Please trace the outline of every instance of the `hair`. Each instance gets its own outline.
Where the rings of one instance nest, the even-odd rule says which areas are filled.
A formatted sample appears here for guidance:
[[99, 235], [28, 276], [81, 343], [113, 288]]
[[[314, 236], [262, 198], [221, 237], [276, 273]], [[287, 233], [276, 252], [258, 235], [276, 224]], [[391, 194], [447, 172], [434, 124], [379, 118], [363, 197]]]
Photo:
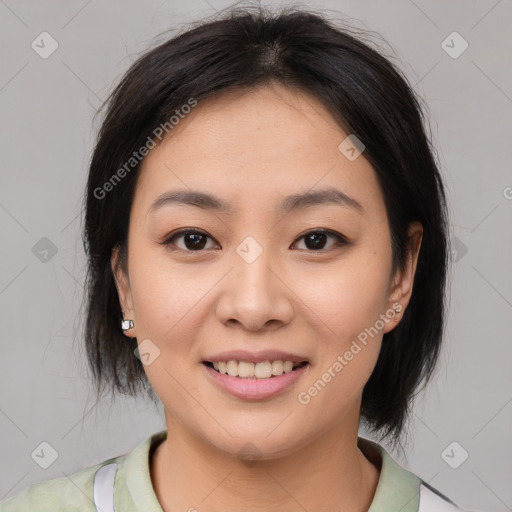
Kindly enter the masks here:
[[[92, 156], [84, 199], [85, 207], [84, 247], [87, 256], [85, 342], [87, 358], [99, 396], [103, 387], [108, 386], [111, 391], [135, 396], [144, 388], [153, 401], [156, 397], [147, 380], [142, 363], [134, 354], [137, 342], [123, 334], [120, 326], [123, 316], [111, 266], [112, 249], [119, 247], [119, 268], [127, 270], [127, 239], [131, 207], [140, 166], [139, 160], [127, 170], [126, 163], [179, 109], [193, 98], [198, 102], [221, 93], [236, 90], [250, 90], [273, 82], [312, 94], [327, 108], [347, 134], [356, 134], [365, 147], [364, 156], [374, 168], [384, 197], [390, 230], [394, 271], [403, 268], [410, 245], [408, 226], [417, 220], [423, 225], [423, 236], [410, 301], [399, 324], [384, 336], [376, 366], [362, 393], [361, 420], [369, 431], [398, 445], [414, 399], [430, 379], [437, 364], [444, 329], [445, 291], [448, 260], [447, 217], [445, 194], [431, 141], [426, 134], [427, 121], [422, 105], [405, 76], [384, 53], [363, 38], [370, 33], [336, 25], [323, 14], [306, 9], [289, 6], [273, 13], [261, 7], [231, 9], [216, 18], [199, 22], [143, 54], [130, 67], [104, 103], [107, 108]], [[108, 188], [108, 197], [97, 193]], [[122, 180], [112, 181], [116, 173]]]

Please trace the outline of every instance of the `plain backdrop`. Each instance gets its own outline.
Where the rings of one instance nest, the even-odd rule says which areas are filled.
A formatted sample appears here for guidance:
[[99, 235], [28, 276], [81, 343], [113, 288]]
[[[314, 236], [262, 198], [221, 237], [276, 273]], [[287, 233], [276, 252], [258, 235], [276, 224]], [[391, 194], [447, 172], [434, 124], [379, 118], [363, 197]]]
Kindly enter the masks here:
[[[162, 411], [143, 400], [123, 399], [112, 405], [108, 397], [96, 403], [84, 357], [79, 316], [85, 268], [81, 237], [81, 202], [92, 145], [99, 125], [94, 112], [129, 65], [162, 31], [208, 16], [230, 4], [224, 0], [136, 1], [105, 0], [29, 1], [0, 0], [0, 24], [1, 185], [0, 192], [0, 323], [1, 343], [0, 374], [0, 500], [17, 493], [30, 484], [65, 475], [129, 451], [150, 434], [166, 427]], [[433, 138], [449, 194], [453, 248], [450, 301], [445, 343], [434, 382], [416, 402], [405, 456], [391, 452], [395, 459], [465, 508], [493, 512], [512, 511], [512, 378], [510, 369], [512, 349], [512, 175], [511, 171], [512, 111], [511, 49], [512, 7], [510, 0], [425, 2], [421, 0], [365, 1], [310, 1], [302, 4], [350, 21], [357, 27], [378, 32], [389, 44], [412, 84], [428, 105]], [[58, 453], [54, 464], [43, 470], [31, 456], [46, 441]], [[46, 50], [57, 49], [45, 59], [42, 44], [33, 48], [44, 37]]]

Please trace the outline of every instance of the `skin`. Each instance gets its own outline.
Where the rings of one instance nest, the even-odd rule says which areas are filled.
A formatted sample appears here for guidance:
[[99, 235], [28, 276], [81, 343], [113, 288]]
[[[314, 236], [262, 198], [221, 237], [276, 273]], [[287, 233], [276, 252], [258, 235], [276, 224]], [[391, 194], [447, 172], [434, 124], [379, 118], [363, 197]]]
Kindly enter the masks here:
[[[225, 93], [199, 103], [143, 161], [130, 216], [127, 274], [116, 265], [118, 254], [114, 249], [112, 259], [122, 310], [135, 326], [125, 334], [137, 338], [139, 344], [148, 337], [161, 353], [144, 371], [164, 406], [168, 437], [156, 450], [149, 467], [154, 488], [163, 510], [237, 511], [246, 509], [284, 512], [304, 510], [360, 512], [369, 510], [379, 478], [379, 469], [357, 447], [362, 390], [376, 365], [383, 334], [396, 327], [410, 299], [423, 228], [417, 222], [410, 225], [411, 246], [406, 267], [393, 275], [390, 232], [383, 197], [375, 172], [363, 154], [350, 162], [337, 147], [348, 136], [315, 96], [274, 84], [256, 89]], [[258, 401], [244, 400], [225, 393], [210, 381], [201, 363], [207, 354], [233, 349], [261, 350], [275, 348], [306, 356], [312, 364], [293, 387], [276, 397]], [[297, 401], [298, 392], [307, 390], [351, 345], [359, 333], [370, 327], [398, 301], [403, 309], [306, 405]], [[282, 216], [273, 208], [285, 195], [334, 186], [359, 202], [364, 212], [345, 206], [323, 204]], [[162, 192], [179, 189], [212, 192], [233, 206], [233, 215], [177, 204], [165, 206], [150, 215], [149, 206]], [[329, 236], [317, 250], [303, 236], [322, 227], [344, 235], [350, 243], [336, 247], [336, 239]], [[208, 235], [200, 250], [195, 250], [190, 236], [181, 236], [168, 246], [159, 243], [181, 228], [198, 228]], [[235, 250], [247, 236], [252, 236], [264, 251], [249, 265]], [[250, 466], [236, 455], [248, 442], [256, 446], [261, 457]]]

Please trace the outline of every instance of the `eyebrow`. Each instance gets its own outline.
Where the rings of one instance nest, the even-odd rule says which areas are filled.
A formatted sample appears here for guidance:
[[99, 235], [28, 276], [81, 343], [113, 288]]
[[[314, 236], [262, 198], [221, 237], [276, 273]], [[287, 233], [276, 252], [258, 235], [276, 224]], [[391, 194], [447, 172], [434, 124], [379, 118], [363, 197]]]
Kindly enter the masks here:
[[[277, 212], [283, 215], [293, 211], [303, 210], [310, 207], [325, 204], [334, 204], [343, 207], [348, 207], [362, 213], [364, 210], [361, 204], [338, 189], [332, 187], [321, 190], [312, 191], [286, 196], [277, 207]], [[148, 213], [153, 213], [157, 210], [166, 205], [173, 204], [180, 204], [197, 207], [207, 210], [215, 211], [229, 215], [233, 215], [233, 208], [226, 202], [220, 198], [211, 194], [203, 192], [190, 190], [176, 190], [174, 191], [168, 191], [158, 196], [148, 209]]]

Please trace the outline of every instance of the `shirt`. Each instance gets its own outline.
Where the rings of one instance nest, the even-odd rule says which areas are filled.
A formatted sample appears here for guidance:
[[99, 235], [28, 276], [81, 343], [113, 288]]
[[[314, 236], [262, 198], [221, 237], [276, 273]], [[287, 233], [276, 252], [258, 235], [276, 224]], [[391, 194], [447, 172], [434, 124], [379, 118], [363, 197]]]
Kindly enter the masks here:
[[[0, 512], [163, 512], [152, 485], [150, 471], [150, 458], [154, 450], [167, 436], [167, 429], [149, 436], [129, 453], [112, 458], [67, 476], [32, 484], [14, 496], [0, 502]], [[375, 494], [368, 512], [468, 512], [459, 508], [445, 496], [415, 475], [401, 466], [379, 444], [358, 436], [358, 447], [369, 460], [380, 468], [380, 475]]]

